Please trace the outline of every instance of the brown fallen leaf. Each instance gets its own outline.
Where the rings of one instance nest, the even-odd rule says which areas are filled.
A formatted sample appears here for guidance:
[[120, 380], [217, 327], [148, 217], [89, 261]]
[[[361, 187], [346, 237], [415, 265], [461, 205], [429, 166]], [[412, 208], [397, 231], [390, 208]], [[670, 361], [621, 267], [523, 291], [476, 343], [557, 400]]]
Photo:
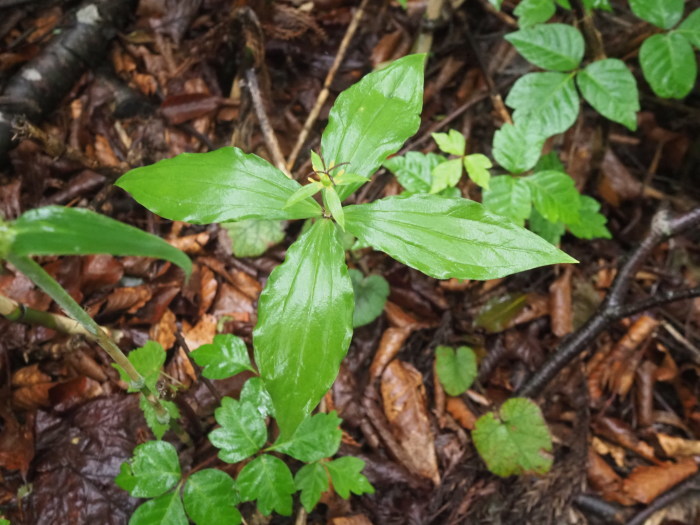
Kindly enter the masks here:
[[201, 265], [199, 268], [199, 293], [200, 299], [198, 307], [198, 318], [208, 312], [215, 299], [219, 285], [213, 271], [208, 266]]
[[690, 440], [682, 438], [661, 433], [657, 433], [656, 436], [660, 445], [668, 457], [679, 457], [700, 455], [700, 440]]
[[212, 315], [207, 314], [207, 315], [202, 316], [197, 324], [193, 326], [185, 321], [183, 321], [182, 333], [190, 350], [194, 350], [204, 344], [208, 344], [212, 342], [216, 331], [217, 319]]
[[469, 430], [473, 430], [475, 426], [475, 422], [477, 418], [462, 399], [458, 397], [448, 397], [447, 400], [446, 410], [461, 426]]
[[587, 478], [592, 488], [601, 493], [602, 497], [606, 500], [616, 502], [627, 506], [634, 505], [635, 501], [631, 499], [622, 493], [622, 479], [606, 461], [597, 453], [590, 448], [588, 453], [587, 474]]
[[669, 462], [654, 466], [641, 466], [636, 468], [623, 482], [623, 489], [625, 494], [637, 501], [645, 504], [649, 504], [661, 494], [673, 487], [688, 477], [697, 472], [698, 468], [696, 462], [691, 458], [686, 458], [676, 463]]
[[356, 515], [344, 517], [331, 518], [329, 525], [372, 525], [372, 522], [363, 514]]
[[177, 330], [176, 317], [174, 313], [169, 309], [167, 309], [157, 324], [152, 325], [149, 331], [149, 338], [157, 342], [166, 350], [170, 349], [175, 342], [176, 338], [175, 334]]
[[610, 417], [599, 417], [592, 423], [593, 431], [609, 440], [619, 444], [626, 448], [635, 452], [645, 459], [656, 464], [661, 464], [662, 462], [656, 458], [653, 447], [638, 438], [634, 431], [622, 420]]
[[381, 396], [386, 417], [398, 442], [405, 451], [411, 464], [406, 466], [414, 472], [433, 481], [437, 485], [440, 481], [435, 450], [435, 443], [426, 405], [426, 396], [421, 373], [411, 365], [395, 359], [385, 369], [381, 379]]
[[250, 298], [235, 287], [227, 283], [223, 283], [219, 286], [216, 299], [211, 310], [213, 315], [219, 317], [223, 315], [228, 315], [244, 313], [250, 315], [256, 312], [253, 303]]
[[381, 376], [389, 362], [392, 361], [399, 352], [411, 332], [411, 328], [407, 327], [401, 328], [388, 328], [383, 334], [376, 352], [370, 367], [370, 376], [373, 380]]
[[570, 265], [565, 265], [563, 274], [549, 287], [550, 315], [552, 332], [559, 337], [563, 337], [573, 331], [572, 294], [571, 278], [573, 269]]

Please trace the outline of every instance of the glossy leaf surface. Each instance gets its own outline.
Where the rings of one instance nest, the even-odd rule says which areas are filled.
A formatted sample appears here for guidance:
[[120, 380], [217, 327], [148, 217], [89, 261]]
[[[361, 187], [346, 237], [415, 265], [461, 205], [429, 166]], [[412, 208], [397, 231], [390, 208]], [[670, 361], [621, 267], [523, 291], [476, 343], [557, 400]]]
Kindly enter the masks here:
[[191, 262], [185, 254], [158, 237], [100, 214], [84, 209], [59, 206], [47, 206], [27, 211], [14, 222], [16, 234], [12, 249], [13, 253], [24, 256], [35, 255], [70, 255], [101, 254], [145, 256], [167, 260], [181, 267], [188, 275], [191, 271]]
[[513, 124], [505, 124], [494, 134], [493, 149], [493, 154], [496, 161], [509, 172], [517, 174], [531, 169], [538, 161], [546, 137], [542, 131], [540, 124], [534, 120], [517, 122]]
[[367, 479], [361, 472], [364, 467], [364, 461], [358, 458], [349, 456], [345, 456], [326, 463], [326, 466], [330, 474], [334, 489], [338, 495], [345, 499], [349, 498], [351, 493], [358, 495], [366, 493], [370, 494], [374, 494], [374, 488]]
[[245, 383], [241, 392], [239, 399], [241, 403], [248, 403], [254, 406], [263, 417], [267, 417], [269, 415], [274, 415], [274, 410], [270, 396], [264, 386], [263, 381], [260, 377], [251, 377]]
[[267, 439], [267, 428], [264, 418], [252, 404], [238, 401], [229, 397], [224, 397], [219, 408], [215, 409], [215, 418], [220, 427], [212, 431], [209, 435], [209, 439], [212, 444], [220, 449], [219, 458], [228, 463], [236, 463], [251, 456], [263, 447]]
[[[159, 441], [170, 427], [170, 421], [166, 422], [161, 421], [153, 405], [141, 394], [139, 401], [139, 406], [143, 413], [147, 424], [153, 433]], [[178, 408], [174, 402], [162, 399], [158, 401], [165, 409], [172, 420], [176, 420], [181, 416]]]
[[323, 219], [318, 221], [289, 248], [285, 261], [272, 272], [259, 299], [259, 320], [253, 335], [256, 362], [273, 403], [278, 424], [284, 437], [290, 436], [315, 407], [332, 384], [338, 372], [340, 364], [347, 351], [352, 333], [353, 299], [352, 286], [345, 263], [345, 256], [338, 227], [331, 220]]
[[191, 352], [191, 356], [198, 366], [203, 367], [202, 375], [209, 379], [225, 379], [247, 370], [255, 372], [251, 364], [247, 348], [243, 340], [231, 334], [221, 334], [214, 336], [213, 343], [203, 345]]
[[530, 176], [525, 179], [530, 187], [534, 205], [544, 218], [552, 222], [575, 223], [579, 221], [580, 195], [575, 187], [573, 179], [565, 173], [551, 170], [539, 172]]
[[188, 515], [196, 525], [214, 525], [227, 524], [236, 525], [241, 523], [241, 515], [236, 507], [238, 499], [234, 480], [227, 474], [221, 470], [215, 469], [206, 469], [196, 472], [188, 477], [183, 493], [183, 502]]
[[635, 15], [663, 29], [669, 29], [678, 23], [682, 16], [684, 7], [684, 0], [630, 0], [630, 7]]
[[517, 48], [519, 53], [531, 63], [541, 68], [556, 71], [569, 71], [577, 68], [583, 57], [585, 46], [583, 37], [577, 29], [567, 24], [554, 23], [550, 24], [539, 25], [508, 34], [504, 37]]
[[571, 258], [526, 230], [486, 211], [481, 204], [464, 199], [452, 199], [430, 195], [414, 195], [406, 197], [391, 197], [369, 204], [346, 207], [346, 224], [349, 231], [375, 248], [385, 252], [401, 262], [438, 279], [456, 278], [463, 279], [492, 279], [543, 265], [561, 262], [575, 262]]
[[317, 462], [305, 465], [296, 473], [294, 480], [295, 487], [301, 491], [300, 500], [306, 511], [309, 512], [314, 508], [320, 499], [323, 492], [326, 492], [329, 488], [328, 474], [322, 464]]
[[256, 458], [244, 467], [237, 478], [237, 483], [240, 495], [242, 501], [251, 501], [256, 500], [258, 510], [265, 515], [269, 515], [274, 511], [287, 517], [292, 514], [292, 494], [296, 491], [292, 475], [286, 464], [281, 460], [273, 456], [265, 454]]
[[121, 471], [115, 480], [118, 486], [129, 492], [133, 497], [146, 498], [158, 497], [173, 487], [180, 480], [181, 474], [178, 456], [174, 446], [167, 442], [161, 441], [149, 441], [137, 446], [134, 450], [133, 457], [130, 461], [122, 463]]
[[129, 520], [129, 525], [188, 525], [189, 522], [185, 514], [181, 499], [177, 492], [170, 492], [152, 500], [148, 501], [139, 506]]
[[523, 398], [513, 398], [502, 404], [497, 417], [492, 411], [477, 419], [472, 435], [475, 446], [491, 472], [502, 477], [524, 473], [533, 473], [542, 474], [548, 472], [552, 464], [552, 443], [550, 434], [539, 407], [530, 400]]
[[697, 79], [697, 64], [693, 48], [687, 39], [680, 34], [674, 33], [667, 34], [656, 34], [646, 39], [640, 48], [639, 57], [644, 77], [658, 96], [666, 98], [684, 98], [692, 89]]
[[226, 147], [207, 153], [187, 153], [127, 172], [115, 184], [129, 192], [135, 200], [156, 214], [169, 219], [201, 224], [249, 219], [278, 220], [307, 218], [321, 215], [321, 207], [310, 197], [285, 209], [286, 202], [301, 186], [266, 161], [252, 154], [246, 154], [237, 148]]
[[531, 206], [531, 195], [530, 188], [524, 177], [514, 177], [507, 175], [492, 177], [490, 181], [490, 188], [482, 193], [482, 199], [484, 207], [494, 213], [510, 218], [517, 224], [522, 226], [525, 220], [530, 216]]
[[333, 456], [339, 448], [342, 434], [340, 427], [341, 420], [334, 411], [328, 414], [322, 413], [316, 414], [304, 420], [289, 440], [277, 442], [272, 448], [307, 463]]
[[640, 110], [639, 101], [639, 96], [635, 79], [630, 71], [620, 59], [606, 59], [592, 62], [576, 76], [577, 83], [585, 100], [591, 104], [599, 113], [609, 119], [622, 124], [632, 131], [636, 130], [637, 124], [636, 112]]
[[579, 110], [579, 100], [574, 83], [573, 74], [553, 72], [544, 72], [540, 73], [529, 73], [518, 79], [513, 86], [506, 99], [506, 104], [514, 109], [513, 118], [516, 123], [521, 119], [531, 120], [537, 123], [539, 127], [546, 136], [562, 133], [568, 129], [575, 121]]
[[477, 371], [476, 355], [472, 349], [465, 346], [461, 346], [456, 349], [445, 346], [438, 346], [436, 349], [436, 369], [440, 382], [449, 396], [458, 396], [465, 392], [472, 384], [476, 377]]
[[[416, 132], [420, 124], [420, 114], [422, 106], [425, 55], [409, 55], [394, 62], [385, 68], [369, 74], [338, 96], [329, 115], [328, 125], [322, 135], [321, 150], [327, 164], [347, 162], [346, 171], [370, 178], [388, 156], [396, 152], [406, 140]], [[358, 188], [360, 183], [339, 187], [339, 196], [342, 201]]]

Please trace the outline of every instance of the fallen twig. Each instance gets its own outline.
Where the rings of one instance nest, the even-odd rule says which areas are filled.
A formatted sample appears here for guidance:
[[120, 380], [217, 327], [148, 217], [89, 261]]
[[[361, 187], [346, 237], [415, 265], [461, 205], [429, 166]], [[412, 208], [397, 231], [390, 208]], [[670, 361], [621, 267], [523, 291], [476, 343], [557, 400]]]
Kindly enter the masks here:
[[613, 322], [643, 310], [677, 300], [700, 296], [700, 287], [663, 294], [632, 305], [625, 305], [624, 301], [634, 276], [641, 265], [655, 247], [664, 240], [700, 224], [700, 207], [672, 219], [668, 210], [662, 210], [654, 216], [650, 230], [646, 237], [621, 266], [608, 294], [598, 310], [580, 329], [564, 340], [561, 344], [539, 370], [515, 393], [519, 396], [536, 397], [560, 371], [588, 347], [591, 342]]

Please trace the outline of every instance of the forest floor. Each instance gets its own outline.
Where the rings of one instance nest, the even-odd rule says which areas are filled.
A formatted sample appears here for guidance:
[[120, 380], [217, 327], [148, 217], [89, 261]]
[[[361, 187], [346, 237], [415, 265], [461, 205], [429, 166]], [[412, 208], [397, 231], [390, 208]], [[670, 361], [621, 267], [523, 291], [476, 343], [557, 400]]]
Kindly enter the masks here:
[[[581, 263], [547, 267], [488, 282], [437, 281], [370, 249], [352, 252], [347, 264], [388, 280], [390, 296], [379, 319], [355, 331], [349, 353], [323, 406], [343, 417], [341, 454], [361, 457], [376, 493], [344, 500], [329, 492], [308, 516], [297, 504], [293, 517], [262, 518], [251, 503], [240, 507], [247, 523], [430, 524], [700, 523], [700, 298], [672, 302], [609, 321], [536, 397], [555, 440], [551, 472], [502, 479], [488, 472], [468, 436], [478, 416], [509, 398], [564, 340], [599, 309], [625, 259], [648, 235], [658, 209], [676, 216], [698, 207], [700, 199], [700, 93], [697, 88], [683, 101], [659, 100], [638, 74], [642, 108], [636, 133], [606, 121], [586, 106], [571, 130], [548, 141], [544, 148], [557, 154], [581, 192], [601, 200], [612, 239], [582, 240], [566, 234], [560, 247]], [[301, 228], [296, 222], [259, 257], [235, 257], [225, 229], [166, 221], [146, 211], [112, 183], [127, 170], [186, 152], [200, 152], [232, 145], [274, 161], [273, 142], [288, 160], [324, 85], [353, 16], [362, 17], [329, 84], [330, 91], [290, 172], [300, 181], [309, 173], [308, 149], [316, 149], [335, 96], [377, 66], [409, 54], [418, 40], [430, 47], [421, 129], [401, 151], [436, 151], [431, 132], [457, 129], [467, 137], [468, 152], [490, 153], [493, 134], [509, 116], [496, 95], [505, 96], [511, 84], [531, 68], [502, 37], [517, 28], [511, 15], [515, 2], [505, 2], [501, 13], [484, 0], [447, 1], [434, 22], [424, 22], [425, 1], [408, 1], [408, 10], [393, 1], [321, 0], [169, 0], [113, 1], [114, 12], [101, 37], [85, 38], [79, 67], [46, 55], [51, 41], [73, 29], [77, 1], [0, 1], [0, 79], [7, 86], [26, 63], [44, 59], [42, 85], [22, 100], [15, 91], [0, 98], [0, 111], [30, 114], [33, 124], [15, 122], [12, 144], [1, 138], [0, 211], [8, 220], [39, 206], [54, 204], [89, 208], [161, 236], [191, 256], [195, 269], [189, 282], [172, 264], [139, 257], [44, 257], [38, 260], [100, 324], [118, 330], [125, 351], [155, 339], [169, 352], [163, 390], [172, 392], [195, 446], [179, 448], [184, 471], [212, 465], [234, 474], [242, 467], [221, 462], [205, 437], [214, 424], [214, 399], [176, 339], [179, 331], [191, 349], [210, 342], [217, 332], [234, 333], [250, 344], [259, 292]], [[128, 394], [106, 355], [93, 343], [42, 326], [0, 321], [0, 513], [14, 524], [124, 524], [140, 502], [114, 485], [114, 478], [136, 445], [152, 438], [133, 395]], [[628, 275], [623, 305], [698, 286], [700, 279], [700, 235], [696, 229], [655, 243]], [[479, 380], [465, 395], [448, 397], [435, 377], [435, 347], [470, 345], [480, 358]], [[640, 36], [649, 28], [620, 12], [594, 17], [608, 54], [634, 63]], [[48, 297], [10, 266], [0, 277], [0, 293], [32, 308], [59, 312]], [[399, 193], [402, 187], [383, 168], [357, 197], [357, 203]], [[221, 395], [239, 396], [243, 378], [213, 381]], [[251, 68], [258, 77], [263, 107], [256, 108], [244, 75]], [[465, 177], [458, 186], [465, 197], [480, 200], [480, 189]], [[261, 109], [271, 122], [272, 134], [265, 135], [258, 124]], [[555, 17], [570, 24], [578, 19], [563, 9]]]

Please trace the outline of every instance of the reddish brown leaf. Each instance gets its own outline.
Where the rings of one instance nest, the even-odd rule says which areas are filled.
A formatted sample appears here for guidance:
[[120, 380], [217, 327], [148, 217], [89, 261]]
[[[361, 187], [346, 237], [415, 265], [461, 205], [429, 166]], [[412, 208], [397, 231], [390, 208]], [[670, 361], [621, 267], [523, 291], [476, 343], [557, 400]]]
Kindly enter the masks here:
[[149, 337], [160, 344], [166, 350], [170, 349], [174, 344], [176, 339], [175, 334], [177, 330], [176, 319], [175, 314], [169, 309], [167, 309], [157, 324], [152, 325], [149, 331]]
[[624, 421], [611, 417], [599, 417], [593, 423], [593, 428], [596, 433], [635, 452], [649, 461], [656, 463], [661, 463], [655, 456], [653, 448], [645, 442], [639, 439], [630, 427]]
[[185, 93], [187, 94], [172, 95], [166, 98], [163, 102], [160, 109], [162, 114], [173, 124], [177, 125], [202, 116], [212, 112], [218, 108], [220, 104], [220, 97], [213, 96], [201, 93]]
[[381, 381], [381, 393], [385, 415], [397, 440], [406, 453], [411, 463], [408, 467], [416, 473], [433, 481], [436, 485], [440, 482], [435, 451], [434, 437], [426, 406], [425, 390], [420, 373], [412, 365], [394, 359], [385, 369]]
[[401, 349], [411, 332], [411, 328], [389, 328], [383, 334], [376, 353], [370, 367], [370, 377], [374, 379], [379, 378], [390, 361], [392, 361]]
[[446, 410], [461, 426], [469, 430], [473, 430], [475, 426], [476, 416], [469, 408], [465, 402], [461, 398], [448, 396], [447, 401]]
[[550, 315], [552, 332], [559, 337], [563, 337], [573, 331], [572, 296], [571, 278], [573, 269], [570, 265], [566, 265], [562, 274], [549, 288], [550, 296]]
[[676, 463], [670, 462], [655, 466], [643, 466], [637, 467], [623, 483], [623, 489], [626, 494], [635, 500], [645, 504], [649, 504], [660, 495], [696, 472], [698, 468], [695, 462], [692, 458], [686, 458]]
[[700, 455], [700, 440], [690, 440], [662, 433], [657, 433], [656, 436], [665, 454], [670, 457], [674, 458], [688, 456], [696, 456]]
[[587, 476], [591, 487], [601, 493], [602, 497], [607, 500], [616, 502], [628, 506], [635, 504], [634, 500], [631, 499], [622, 493], [622, 480], [616, 473], [612, 467], [598, 454], [589, 448], [588, 455]]
[[201, 265], [199, 268], [199, 293], [200, 299], [198, 307], [198, 318], [208, 312], [216, 296], [219, 286], [212, 270], [206, 266]]

